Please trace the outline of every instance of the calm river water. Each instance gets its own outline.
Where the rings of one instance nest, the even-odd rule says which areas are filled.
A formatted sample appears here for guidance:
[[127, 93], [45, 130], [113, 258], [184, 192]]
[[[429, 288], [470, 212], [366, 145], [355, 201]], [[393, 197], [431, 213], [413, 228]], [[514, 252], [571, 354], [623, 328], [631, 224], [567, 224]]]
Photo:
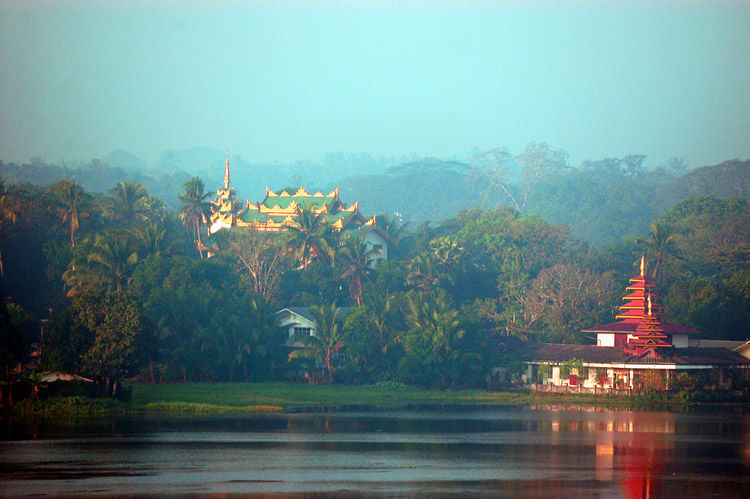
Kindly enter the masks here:
[[0, 495], [4, 497], [117, 496], [154, 496], [371, 497], [487, 496], [491, 497], [750, 497], [750, 414], [738, 411], [691, 413], [645, 412], [559, 406], [476, 408], [422, 408], [410, 410], [174, 418], [132, 417], [102, 420], [14, 422], [3, 425], [0, 446]]

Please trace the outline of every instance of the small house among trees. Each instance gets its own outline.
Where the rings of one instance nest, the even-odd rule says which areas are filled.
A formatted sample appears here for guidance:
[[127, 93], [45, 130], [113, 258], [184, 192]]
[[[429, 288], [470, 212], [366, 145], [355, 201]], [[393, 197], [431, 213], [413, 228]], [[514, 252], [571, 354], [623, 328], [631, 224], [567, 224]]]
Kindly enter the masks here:
[[313, 361], [313, 365], [307, 365], [306, 374], [310, 380], [314, 380], [316, 371], [324, 367], [328, 375], [328, 381], [333, 381], [333, 372], [338, 362], [345, 360], [341, 353], [343, 333], [342, 320], [348, 311], [349, 307], [340, 308], [333, 304], [316, 307], [296, 307], [283, 309], [277, 313], [277, 322], [282, 329], [288, 329], [288, 335], [287, 345], [293, 349], [289, 354], [289, 359], [309, 359]]

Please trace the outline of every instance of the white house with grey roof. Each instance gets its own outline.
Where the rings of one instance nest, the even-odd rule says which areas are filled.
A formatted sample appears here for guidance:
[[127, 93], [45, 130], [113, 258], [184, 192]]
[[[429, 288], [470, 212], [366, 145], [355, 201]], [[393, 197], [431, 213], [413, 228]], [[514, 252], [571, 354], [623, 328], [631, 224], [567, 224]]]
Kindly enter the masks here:
[[[277, 324], [283, 329], [287, 330], [287, 343], [296, 334], [300, 334], [316, 336], [316, 325], [310, 311], [310, 307], [289, 307], [276, 312], [277, 320]], [[341, 307], [338, 316], [339, 319], [344, 317], [348, 311], [350, 307]], [[299, 347], [303, 345], [294, 345], [288, 344], [288, 346]]]

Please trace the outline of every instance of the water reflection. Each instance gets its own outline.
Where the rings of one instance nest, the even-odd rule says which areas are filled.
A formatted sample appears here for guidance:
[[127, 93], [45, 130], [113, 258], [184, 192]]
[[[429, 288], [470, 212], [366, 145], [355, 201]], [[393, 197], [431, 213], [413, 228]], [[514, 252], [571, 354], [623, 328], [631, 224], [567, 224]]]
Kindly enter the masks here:
[[503, 497], [534, 496], [649, 497], [717, 495], [723, 497], [750, 497], [750, 415], [725, 412], [686, 414], [662, 412], [653, 413], [567, 406], [534, 406], [493, 408], [419, 408], [395, 411], [174, 418], [128, 418], [67, 421], [32, 420], [3, 425], [0, 446], [0, 496], [48, 495], [193, 495], [235, 494], [283, 497], [300, 493], [346, 498], [351, 495], [425, 497], [459, 495]]

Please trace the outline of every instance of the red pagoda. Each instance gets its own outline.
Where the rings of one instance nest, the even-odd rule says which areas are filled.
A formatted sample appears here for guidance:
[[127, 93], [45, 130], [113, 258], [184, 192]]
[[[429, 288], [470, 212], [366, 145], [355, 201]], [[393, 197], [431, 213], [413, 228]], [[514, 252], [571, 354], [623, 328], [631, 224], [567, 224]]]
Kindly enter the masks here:
[[664, 334], [662, 325], [659, 317], [654, 314], [650, 294], [647, 298], [648, 309], [643, 311], [643, 315], [638, 324], [634, 332], [623, 349], [623, 354], [629, 354], [648, 359], [662, 359], [674, 347], [667, 341], [668, 337]]
[[[718, 386], [731, 387], [735, 374], [731, 370], [741, 369], [745, 373], [746, 379], [750, 379], [750, 360], [738, 352], [722, 346], [702, 345], [699, 340], [699, 331], [682, 326], [662, 322], [664, 307], [659, 303], [658, 288], [653, 279], [646, 276], [644, 259], [642, 257], [639, 275], [630, 279], [616, 321], [584, 330], [585, 333], [596, 333], [597, 345], [521, 343], [516, 348], [516, 358], [527, 365], [526, 378], [557, 386], [573, 384], [572, 379], [562, 375], [563, 365], [573, 359], [581, 361], [584, 375], [581, 386], [595, 390], [599, 387], [614, 389], [625, 389], [642, 388], [648, 379], [650, 383], [664, 383], [669, 387], [679, 372], [718, 372]], [[543, 376], [541, 369], [545, 364], [550, 375]], [[659, 375], [649, 378], [643, 377], [650, 373]]]
[[[647, 330], [658, 329], [658, 333], [666, 346], [682, 348], [691, 346], [691, 338], [698, 339], [699, 331], [683, 326], [660, 322], [665, 317], [664, 306], [653, 300], [660, 300], [659, 291], [654, 279], [646, 275], [645, 258], [641, 258], [640, 275], [629, 279], [629, 284], [626, 289], [628, 293], [623, 298], [625, 303], [620, 306], [620, 311], [615, 317], [618, 321], [583, 330], [584, 333], [596, 333], [598, 346], [604, 346], [630, 348], [638, 338], [643, 337]], [[665, 350], [665, 345], [651, 349], [655, 351]], [[640, 352], [644, 352], [642, 344]]]
[[[616, 319], [638, 324], [644, 318], [647, 304], [647, 298], [650, 300], [661, 299], [658, 295], [658, 289], [652, 278], [645, 275], [645, 258], [641, 258], [640, 275], [629, 279], [630, 285], [625, 289], [630, 293], [622, 298], [627, 302], [620, 307], [621, 313], [615, 316]], [[665, 317], [663, 305], [656, 303], [652, 303], [650, 310], [656, 310], [653, 316], [659, 318]]]

